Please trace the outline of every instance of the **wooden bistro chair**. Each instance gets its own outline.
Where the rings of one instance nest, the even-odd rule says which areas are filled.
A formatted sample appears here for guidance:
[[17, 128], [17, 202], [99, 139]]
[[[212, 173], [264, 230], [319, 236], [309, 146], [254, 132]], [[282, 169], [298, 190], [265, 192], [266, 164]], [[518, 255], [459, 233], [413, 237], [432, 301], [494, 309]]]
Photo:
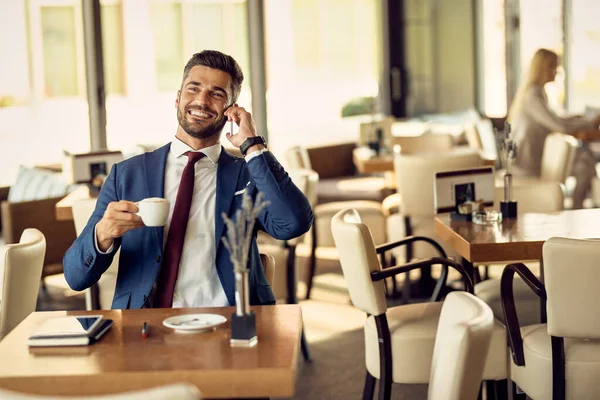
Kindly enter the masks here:
[[[339, 250], [342, 269], [347, 283], [351, 300], [356, 307], [368, 314], [364, 328], [365, 340], [365, 357], [367, 373], [362, 399], [372, 399], [374, 392], [375, 382], [379, 379], [379, 399], [390, 399], [392, 383], [429, 383], [434, 352], [434, 344], [443, 303], [438, 298], [449, 266], [455, 269], [462, 275], [466, 291], [472, 294], [473, 288], [472, 281], [461, 265], [445, 257], [445, 253], [439, 244], [433, 240], [425, 237], [411, 237], [376, 247], [368, 227], [361, 220], [357, 210], [345, 209], [334, 215], [331, 225], [335, 243]], [[443, 265], [442, 274], [431, 302], [417, 303], [387, 308], [384, 290], [384, 279], [402, 273], [429, 266], [434, 264]], [[377, 255], [398, 246], [418, 241], [427, 243], [437, 250], [440, 256], [382, 269]], [[492, 381], [506, 379], [507, 350], [505, 328], [495, 321], [492, 344], [485, 354], [487, 359], [483, 372], [483, 379]]]
[[40, 286], [46, 248], [46, 239], [40, 230], [33, 228], [26, 228], [21, 235], [19, 243], [0, 246], [0, 340], [30, 314], [35, 311]]
[[[512, 356], [511, 378], [531, 399], [576, 400], [598, 399], [600, 392], [600, 313], [597, 300], [600, 289], [600, 241], [579, 239], [551, 238], [543, 244], [544, 284], [522, 263], [508, 264], [503, 272], [501, 285], [503, 306]], [[515, 273], [521, 277], [535, 294], [546, 303], [547, 323], [521, 327], [517, 316], [512, 286]]]

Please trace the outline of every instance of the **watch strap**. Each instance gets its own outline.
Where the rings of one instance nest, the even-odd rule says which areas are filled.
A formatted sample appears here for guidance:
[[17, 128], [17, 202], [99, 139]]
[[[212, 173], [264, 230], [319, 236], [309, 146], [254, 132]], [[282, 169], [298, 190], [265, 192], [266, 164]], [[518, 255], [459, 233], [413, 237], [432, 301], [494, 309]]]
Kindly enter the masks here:
[[239, 149], [240, 149], [241, 155], [245, 157], [248, 150], [251, 147], [258, 144], [266, 145], [266, 142], [263, 136], [257, 136], [255, 137], [251, 137], [245, 140], [241, 145]]

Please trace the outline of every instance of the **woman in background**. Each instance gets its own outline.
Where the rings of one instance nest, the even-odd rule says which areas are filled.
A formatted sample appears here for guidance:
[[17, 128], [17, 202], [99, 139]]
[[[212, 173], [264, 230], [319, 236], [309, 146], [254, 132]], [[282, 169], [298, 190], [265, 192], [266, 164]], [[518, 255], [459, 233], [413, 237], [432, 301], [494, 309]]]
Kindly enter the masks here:
[[[596, 130], [600, 122], [600, 116], [593, 121], [587, 120], [579, 116], [567, 117], [558, 116], [555, 112], [550, 109], [544, 88], [545, 84], [554, 81], [559, 63], [559, 58], [557, 54], [547, 49], [538, 49], [534, 55], [530, 65], [528, 75], [521, 85], [510, 109], [507, 120], [511, 123], [513, 137], [517, 145], [517, 154], [514, 171], [516, 175], [539, 177], [541, 172], [542, 153], [546, 136], [552, 132], [558, 132], [569, 134], [584, 130]], [[571, 172], [577, 181], [573, 196], [573, 209], [583, 208], [583, 202], [591, 186], [592, 179], [596, 176], [595, 169], [596, 159], [585, 145], [578, 149]]]

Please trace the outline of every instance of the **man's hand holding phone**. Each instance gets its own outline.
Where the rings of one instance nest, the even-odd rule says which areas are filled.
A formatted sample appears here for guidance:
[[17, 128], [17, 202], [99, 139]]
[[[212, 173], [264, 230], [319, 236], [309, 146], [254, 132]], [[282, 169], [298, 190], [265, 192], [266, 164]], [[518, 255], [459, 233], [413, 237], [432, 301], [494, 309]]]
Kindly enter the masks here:
[[[226, 133], [227, 138], [235, 147], [239, 148], [248, 138], [257, 137], [255, 121], [253, 119], [250, 113], [242, 107], [240, 107], [236, 104], [234, 104], [225, 111], [225, 115], [229, 121], [236, 123], [239, 127], [239, 131], [237, 134], [233, 134], [233, 123], [232, 125], [231, 132]], [[261, 144], [257, 144], [247, 149], [246, 155], [255, 151], [260, 150], [265, 148], [265, 146]]]

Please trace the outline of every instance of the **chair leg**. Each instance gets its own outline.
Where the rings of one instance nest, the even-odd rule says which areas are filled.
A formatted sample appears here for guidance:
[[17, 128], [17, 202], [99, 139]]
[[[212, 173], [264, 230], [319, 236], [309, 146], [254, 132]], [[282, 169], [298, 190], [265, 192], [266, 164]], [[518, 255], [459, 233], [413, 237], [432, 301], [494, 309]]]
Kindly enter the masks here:
[[376, 380], [368, 371], [366, 373], [366, 377], [363, 392], [363, 400], [371, 400], [373, 399]]
[[379, 394], [378, 398], [381, 400], [389, 400], [391, 396], [392, 372], [392, 360], [391, 341], [388, 322], [386, 314], [382, 314], [374, 317], [377, 329], [379, 342], [380, 379], [379, 380]]
[[[298, 302], [296, 291], [297, 287], [296, 276], [296, 246], [285, 243], [288, 250], [287, 267], [287, 285], [288, 293], [287, 300], [288, 304], [297, 304]], [[301, 336], [301, 348], [305, 361], [312, 362], [312, 359], [308, 343], [306, 339], [304, 327], [303, 326]]]
[[312, 239], [310, 255], [309, 260], [309, 275], [307, 281], [306, 299], [310, 299], [310, 294], [312, 287], [313, 279], [315, 274], [316, 268], [316, 252], [317, 242], [316, 244], [317, 236], [316, 229], [316, 225], [313, 221], [312, 229], [311, 230], [312, 234], [311, 235]]
[[301, 339], [301, 348], [303, 356], [305, 361], [312, 363], [312, 359], [310, 349], [305, 335], [304, 328], [302, 328]]
[[497, 381], [485, 381], [486, 389], [486, 400], [499, 400], [508, 399], [508, 393], [507, 380], [499, 380]]
[[493, 400], [497, 399], [496, 394], [496, 388], [495, 381], [492, 381], [488, 380], [483, 382], [483, 387], [486, 394], [485, 398], [487, 399], [485, 400]]
[[378, 399], [381, 400], [389, 400], [391, 397], [391, 377], [386, 377], [385, 380], [383, 376], [382, 375], [382, 379], [379, 380], [379, 393]]
[[553, 400], [564, 400], [566, 397], [566, 377], [565, 364], [564, 341], [562, 337], [551, 336], [552, 358], [552, 396]]

